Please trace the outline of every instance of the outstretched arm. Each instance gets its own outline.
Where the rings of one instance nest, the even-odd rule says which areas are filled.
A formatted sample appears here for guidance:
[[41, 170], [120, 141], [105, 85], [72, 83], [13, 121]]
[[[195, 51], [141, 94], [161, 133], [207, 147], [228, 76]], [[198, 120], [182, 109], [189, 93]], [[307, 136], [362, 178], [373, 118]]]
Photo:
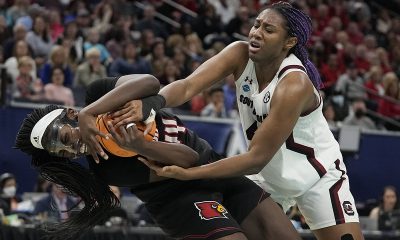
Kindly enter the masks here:
[[180, 105], [188, 101], [195, 95], [208, 88], [217, 82], [222, 80], [227, 76], [233, 73], [237, 78], [248, 61], [248, 45], [244, 42], [239, 41], [231, 44], [224, 49], [219, 53], [205, 62], [191, 74], [187, 78], [173, 82], [161, 89], [160, 94], [162, 97], [158, 96], [136, 101], [133, 101], [134, 103], [139, 102], [143, 105], [145, 110], [138, 112], [131, 112], [128, 106], [113, 113], [114, 123], [117, 127], [133, 121], [142, 121], [147, 119], [149, 115], [149, 109], [153, 109], [157, 110], [165, 106], [168, 107], [172, 107]]
[[315, 102], [312, 84], [304, 74], [288, 74], [285, 80], [280, 82], [274, 93], [271, 104], [271, 110], [268, 116], [255, 133], [247, 152], [242, 154], [220, 160], [213, 163], [193, 168], [185, 169], [174, 166], [160, 167], [155, 165], [148, 161], [144, 161], [149, 167], [156, 171], [158, 175], [162, 176], [175, 178], [183, 180], [211, 178], [231, 177], [258, 173], [269, 162], [291, 133], [301, 113], [311, 108]]

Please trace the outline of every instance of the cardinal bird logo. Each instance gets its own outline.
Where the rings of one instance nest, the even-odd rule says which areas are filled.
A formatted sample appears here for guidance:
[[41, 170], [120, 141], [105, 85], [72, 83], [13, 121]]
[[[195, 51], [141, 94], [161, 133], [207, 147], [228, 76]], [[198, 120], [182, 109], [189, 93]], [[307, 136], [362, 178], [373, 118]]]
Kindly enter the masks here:
[[229, 218], [225, 215], [228, 213], [226, 209], [219, 203], [215, 201], [204, 201], [200, 202], [196, 202], [194, 203], [195, 207], [199, 210], [199, 214], [200, 218], [205, 220], [209, 220], [217, 218]]

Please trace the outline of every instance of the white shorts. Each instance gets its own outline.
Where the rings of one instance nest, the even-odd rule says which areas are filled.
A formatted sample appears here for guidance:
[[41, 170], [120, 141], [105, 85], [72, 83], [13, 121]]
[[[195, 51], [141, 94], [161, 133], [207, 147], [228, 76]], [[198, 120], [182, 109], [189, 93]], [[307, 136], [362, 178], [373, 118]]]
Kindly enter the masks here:
[[351, 193], [345, 165], [342, 161], [338, 160], [331, 165], [324, 176], [302, 195], [295, 197], [282, 195], [282, 192], [275, 186], [270, 186], [266, 181], [266, 191], [270, 193], [273, 200], [280, 204], [286, 212], [289, 208], [297, 203], [299, 209], [305, 218], [305, 219], [311, 230], [314, 230], [336, 225], [349, 222], [359, 222], [359, 219], [354, 199]]

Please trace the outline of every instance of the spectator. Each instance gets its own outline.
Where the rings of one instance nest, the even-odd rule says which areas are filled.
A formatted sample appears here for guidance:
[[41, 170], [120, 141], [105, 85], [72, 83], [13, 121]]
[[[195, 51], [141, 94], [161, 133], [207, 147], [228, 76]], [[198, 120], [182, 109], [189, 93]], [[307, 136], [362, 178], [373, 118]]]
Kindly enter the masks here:
[[21, 198], [17, 195], [17, 183], [16, 179], [14, 175], [10, 173], [4, 173], [0, 175], [0, 197], [1, 201], [5, 202], [6, 204], [3, 209], [5, 215], [9, 215], [13, 212], [17, 211], [19, 201], [20, 202], [21, 202]]
[[[18, 62], [20, 58], [24, 57], [25, 56], [31, 57], [31, 55], [29, 51], [28, 44], [23, 40], [18, 40], [14, 46], [15, 48], [13, 51], [13, 56], [7, 59], [5, 63], [4, 64], [6, 68], [7, 73], [11, 78], [14, 82], [19, 74]], [[36, 66], [35, 62], [32, 62], [32, 68], [30, 74], [33, 79], [36, 79], [37, 75]]]
[[49, 15], [49, 29], [50, 33], [51, 41], [54, 42], [62, 35], [64, 31], [64, 27], [61, 21], [61, 18], [60, 13], [58, 10], [54, 9], [51, 9]]
[[[20, 24], [16, 24], [13, 28], [13, 37], [12, 35], [9, 39], [5, 40], [4, 44], [2, 44], [4, 49], [4, 59], [7, 59], [13, 56], [13, 52], [15, 48], [15, 44], [19, 41], [21, 40], [25, 41], [27, 31], [24, 25]], [[32, 52], [32, 51], [30, 48], [29, 50]]]
[[15, 0], [13, 5], [7, 10], [8, 22], [11, 26], [16, 23], [17, 19], [24, 16], [28, 15], [29, 1], [30, 0]]
[[[380, 99], [379, 101], [378, 112], [385, 116], [393, 119], [400, 123], [400, 88], [399, 83], [400, 85], [399, 79], [395, 73], [389, 72], [384, 75], [382, 82], [385, 94], [384, 95], [389, 99]], [[400, 130], [399, 128], [389, 123], [384, 126], [389, 130]]]
[[152, 46], [151, 50], [151, 54], [149, 57], [149, 62], [151, 63], [152, 73], [155, 77], [160, 78], [164, 73], [165, 67], [169, 59], [170, 58], [166, 56], [165, 52], [165, 48], [164, 41], [160, 39], [156, 40], [155, 40]]
[[236, 95], [236, 90], [235, 79], [233, 75], [228, 75], [230, 76], [226, 77], [225, 82], [222, 88], [224, 92], [224, 103], [226, 110], [227, 113], [230, 113], [231, 117], [233, 116], [237, 116], [238, 114], [233, 113], [238, 111], [237, 110]]
[[51, 190], [50, 194], [37, 202], [36, 202], [33, 213], [35, 215], [39, 215], [43, 220], [51, 222], [59, 222], [66, 221], [69, 217], [71, 213], [69, 210], [76, 206], [75, 201], [63, 191], [62, 187], [52, 182], [51, 186]]
[[380, 99], [380, 96], [383, 96], [385, 92], [384, 88], [382, 84], [382, 70], [380, 66], [372, 66], [370, 70], [367, 75], [367, 80], [365, 83], [365, 87], [369, 90], [368, 93], [368, 98], [371, 106], [369, 108], [376, 110]]
[[63, 69], [60, 67], [55, 67], [53, 68], [52, 69], [51, 76], [52, 82], [45, 85], [44, 89], [45, 91], [45, 98], [50, 101], [53, 101], [60, 102], [64, 105], [69, 106], [74, 106], [74, 97], [72, 92], [70, 88], [64, 86], [64, 76]]
[[201, 39], [205, 39], [206, 35], [213, 34], [221, 32], [222, 28], [222, 24], [219, 17], [216, 13], [215, 9], [211, 4], [205, 3], [201, 8], [199, 12], [199, 16], [195, 20], [193, 24], [193, 31], [197, 33], [200, 38]]
[[349, 101], [352, 101], [356, 99], [367, 99], [367, 95], [365, 90], [364, 87], [364, 82], [363, 78], [359, 75], [359, 71], [358, 70], [355, 66], [354, 64], [350, 64], [347, 68], [345, 73], [341, 75], [340, 75], [335, 87], [335, 92], [339, 92], [345, 96]]
[[143, 18], [138, 22], [137, 26], [137, 30], [141, 32], [145, 30], [151, 30], [154, 34], [157, 37], [161, 37], [159, 38], [166, 39], [168, 35], [168, 34], [165, 27], [160, 23], [156, 21], [154, 17], [156, 12], [154, 6], [150, 5], [146, 5], [143, 11]]
[[44, 64], [52, 48], [53, 44], [50, 37], [48, 28], [49, 28], [48, 24], [42, 16], [38, 16], [34, 19], [33, 30], [28, 32], [25, 39], [28, 44], [32, 49], [36, 64], [40, 67]]
[[4, 16], [0, 15], [0, 43], [3, 44], [3, 42], [7, 39], [9, 39], [12, 35], [12, 31], [7, 27], [6, 20]]
[[209, 0], [208, 2], [212, 5], [214, 6], [216, 13], [221, 19], [222, 24], [225, 25], [229, 23], [235, 16], [237, 11], [238, 10], [240, 5], [240, 1], [238, 0], [228, 0], [230, 1], [224, 0]]
[[126, 42], [123, 46], [123, 56], [113, 61], [110, 67], [109, 72], [109, 76], [117, 76], [133, 74], [147, 74], [152, 72], [151, 69], [150, 63], [142, 57], [138, 56], [137, 53], [136, 44], [132, 42]]
[[180, 74], [179, 70], [172, 59], [168, 59], [164, 67], [164, 71], [162, 75], [158, 78], [162, 87], [168, 85], [168, 84], [177, 80], [180, 79]]
[[102, 64], [100, 61], [100, 53], [97, 48], [92, 48], [85, 52], [86, 59], [83, 63], [78, 66], [75, 76], [74, 85], [77, 86], [86, 87], [94, 80], [103, 78], [107, 76], [106, 69]]
[[363, 100], [359, 99], [360, 100], [354, 100], [352, 104], [352, 108], [350, 114], [344, 119], [343, 124], [344, 125], [358, 126], [362, 129], [371, 129], [373, 130], [378, 128], [376, 126], [372, 119], [367, 116], [366, 115], [367, 109], [365, 104]]
[[369, 217], [378, 221], [378, 229], [384, 231], [395, 230], [399, 230], [400, 224], [400, 210], [399, 203], [397, 200], [397, 193], [395, 187], [390, 185], [384, 187], [379, 206], [376, 207], [371, 210]]
[[32, 77], [31, 73], [33, 68], [34, 63], [33, 59], [27, 56], [24, 56], [19, 59], [18, 64], [19, 74], [16, 78], [15, 82], [17, 87], [13, 93], [13, 97], [25, 100], [32, 101], [43, 100], [43, 85], [40, 79], [36, 78], [36, 76]]
[[233, 19], [231, 19], [227, 25], [225, 27], [225, 31], [230, 37], [233, 33], [237, 33], [241, 32], [241, 29], [242, 25], [247, 23], [250, 22], [249, 15], [249, 9], [245, 6], [240, 6], [236, 15]]
[[202, 56], [204, 52], [201, 39], [199, 37], [196, 33], [194, 33], [187, 35], [185, 38], [185, 47], [186, 55], [190, 57], [193, 61], [194, 58], [196, 60], [201, 59]]
[[64, 77], [64, 81], [63, 82], [64, 86], [70, 87], [73, 83], [73, 73], [68, 63], [66, 54], [65, 49], [61, 46], [55, 45], [52, 50], [50, 54], [49, 61], [44, 65], [40, 71], [40, 77], [45, 85], [51, 82], [52, 73], [54, 68], [58, 68], [62, 69]]
[[97, 29], [93, 28], [91, 28], [86, 36], [87, 37], [87, 41], [85, 41], [84, 46], [84, 50], [85, 52], [91, 48], [93, 47], [97, 48], [100, 52], [100, 61], [106, 65], [107, 65], [112, 62], [112, 59], [110, 54], [107, 49], [100, 41], [100, 36]]
[[224, 103], [224, 93], [222, 88], [212, 88], [209, 92], [209, 97], [210, 101], [201, 112], [201, 116], [211, 117], [220, 118], [225, 118], [229, 117], [226, 111]]
[[78, 27], [75, 17], [71, 16], [69, 16], [65, 18], [64, 23], [64, 29], [63, 35], [58, 38], [56, 42], [58, 45], [65, 46], [64, 42], [69, 40], [70, 44], [70, 48], [68, 48], [69, 53], [68, 55], [70, 63], [79, 63], [83, 60], [84, 56], [83, 51], [83, 47], [84, 39], [83, 39], [81, 30]]
[[334, 130], [340, 127], [340, 122], [337, 122], [336, 119], [334, 106], [328, 101], [329, 102], [325, 102], [323, 108], [323, 114], [330, 128], [330, 129]]
[[324, 85], [324, 90], [328, 97], [334, 93], [335, 85], [338, 80], [339, 75], [342, 73], [342, 69], [339, 66], [337, 56], [336, 54], [330, 54], [328, 60], [327, 64], [323, 64], [322, 66], [321, 73], [321, 77], [323, 81]]

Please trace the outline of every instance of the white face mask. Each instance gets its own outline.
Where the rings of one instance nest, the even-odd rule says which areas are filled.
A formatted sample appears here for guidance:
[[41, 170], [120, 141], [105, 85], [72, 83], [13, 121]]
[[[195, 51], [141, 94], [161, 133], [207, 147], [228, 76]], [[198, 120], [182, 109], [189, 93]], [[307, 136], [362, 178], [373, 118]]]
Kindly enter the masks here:
[[7, 187], [3, 188], [3, 193], [5, 197], [14, 197], [16, 193], [16, 187], [14, 186], [9, 186], [11, 187]]

